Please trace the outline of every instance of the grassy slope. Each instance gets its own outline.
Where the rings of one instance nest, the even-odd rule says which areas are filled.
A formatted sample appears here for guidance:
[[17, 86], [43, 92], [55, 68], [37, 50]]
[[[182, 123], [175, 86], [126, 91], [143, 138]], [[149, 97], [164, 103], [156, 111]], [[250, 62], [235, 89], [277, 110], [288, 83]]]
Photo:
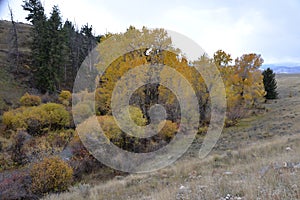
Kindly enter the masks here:
[[235, 198], [231, 199], [300, 199], [300, 169], [285, 167], [284, 162], [291, 163], [300, 163], [299, 153], [300, 149], [300, 139], [298, 134], [300, 133], [300, 107], [298, 106], [300, 102], [300, 75], [278, 75], [278, 80], [280, 99], [276, 100], [270, 101], [265, 105], [268, 111], [263, 115], [243, 120], [238, 126], [225, 129], [217, 145], [207, 158], [203, 160], [197, 159], [197, 143], [180, 159], [174, 164], [165, 169], [153, 173], [145, 174], [135, 174], [125, 177], [120, 180], [115, 179], [104, 183], [99, 183], [95, 185], [81, 185], [71, 188], [69, 192], [57, 195], [51, 195], [44, 198], [48, 200], [56, 199], [60, 200], [65, 199], [178, 199], [221, 199], [229, 194]]
[[[0, 21], [0, 111], [8, 109], [8, 107], [16, 104], [21, 96], [23, 95], [26, 90], [27, 86], [25, 85], [23, 81], [26, 76], [18, 75], [18, 78], [13, 74], [9, 72], [11, 67], [8, 58], [8, 54], [10, 50], [10, 46], [11, 28], [12, 27], [11, 22], [7, 21]], [[19, 45], [19, 50], [21, 55], [22, 61], [20, 66], [21, 72], [24, 68], [24, 66], [28, 59], [30, 52], [29, 45], [30, 47], [30, 42], [31, 26], [27, 24], [19, 23], [17, 25], [17, 30]]]

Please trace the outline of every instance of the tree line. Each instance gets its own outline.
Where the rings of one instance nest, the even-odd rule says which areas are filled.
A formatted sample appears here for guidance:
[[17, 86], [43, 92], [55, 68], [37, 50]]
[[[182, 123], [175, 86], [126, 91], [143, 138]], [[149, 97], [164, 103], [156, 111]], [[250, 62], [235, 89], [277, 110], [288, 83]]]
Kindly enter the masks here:
[[[259, 68], [263, 64], [263, 60], [260, 55], [254, 53], [246, 54], [233, 60], [231, 55], [219, 49], [211, 59], [204, 55], [199, 55], [199, 59], [194, 61], [189, 61], [185, 58], [178, 59], [178, 55], [185, 53], [172, 47], [172, 39], [164, 29], [158, 29], [150, 30], [145, 27], [141, 30], [137, 30], [131, 25], [125, 33], [115, 34], [108, 34], [101, 36], [94, 36], [92, 27], [87, 24], [82, 27], [81, 30], [77, 30], [72, 22], [68, 20], [63, 23], [61, 17], [59, 8], [54, 6], [48, 19], [40, 0], [25, 0], [22, 8], [30, 14], [25, 18], [33, 24], [32, 37], [33, 37], [31, 50], [32, 54], [32, 70], [34, 73], [34, 81], [35, 85], [42, 93], [49, 92], [56, 92], [62, 89], [67, 89], [72, 90], [73, 84], [77, 73], [82, 63], [88, 54], [98, 43], [106, 40], [114, 36], [119, 49], [124, 48], [133, 50], [113, 61], [100, 79], [98, 88], [96, 92], [96, 110], [99, 115], [111, 115], [111, 109], [110, 107], [111, 95], [117, 81], [129, 70], [137, 66], [146, 65], [161, 64], [171, 66], [183, 75], [186, 79], [190, 81], [197, 96], [202, 122], [210, 118], [210, 106], [209, 87], [204, 81], [203, 77], [196, 71], [195, 67], [204, 66], [208, 66], [203, 70], [209, 70], [209, 65], [215, 64], [221, 73], [226, 91], [228, 119], [235, 120], [243, 116], [246, 109], [255, 107], [262, 101], [267, 94], [265, 87], [267, 85], [264, 81], [263, 76]], [[161, 103], [169, 109], [168, 113], [170, 120], [175, 121], [174, 117], [178, 114], [180, 107], [178, 101], [172, 92], [166, 88], [158, 84], [149, 84], [140, 88], [131, 99], [130, 103], [140, 107], [147, 120], [149, 120], [148, 110], [153, 104]], [[104, 51], [106, 56], [112, 55], [114, 50], [108, 45]], [[105, 60], [102, 53], [100, 56], [102, 61], [97, 64], [98, 68]], [[146, 75], [140, 74], [140, 78], [150, 79], [151, 75]], [[163, 78], [159, 71], [152, 70], [152, 74], [158, 74]], [[147, 49], [138, 47], [141, 45], [152, 47]], [[174, 53], [164, 50], [171, 49]], [[179, 80], [173, 80], [175, 84]]]
[[33, 73], [34, 86], [39, 89], [43, 93], [48, 92], [52, 93], [61, 90], [62, 88], [71, 90], [78, 70], [81, 64], [90, 51], [95, 47], [101, 36], [95, 36], [93, 33], [93, 28], [87, 24], [83, 26], [79, 30], [74, 26], [76, 25], [67, 19], [63, 24], [63, 22], [59, 8], [56, 6], [53, 7], [49, 17], [46, 16], [42, 3], [38, 0], [25, 0], [22, 6], [24, 10], [30, 12], [26, 18], [33, 26], [32, 35], [32, 41], [31, 50], [32, 62], [31, 66]]

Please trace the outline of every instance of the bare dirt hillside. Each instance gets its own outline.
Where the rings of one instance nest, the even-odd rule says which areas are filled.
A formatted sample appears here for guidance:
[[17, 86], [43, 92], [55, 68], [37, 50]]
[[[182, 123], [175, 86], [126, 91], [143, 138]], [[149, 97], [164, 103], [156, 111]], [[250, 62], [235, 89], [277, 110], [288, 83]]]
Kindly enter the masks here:
[[237, 126], [224, 129], [222, 135], [214, 149], [206, 159], [200, 160], [197, 156], [197, 144], [195, 143], [184, 156], [171, 166], [157, 172], [146, 174], [135, 174], [124, 177], [118, 177], [108, 182], [94, 181], [89, 184], [80, 184], [71, 188], [69, 192], [44, 197], [49, 200], [56, 199], [151, 199], [268, 199], [300, 199], [300, 160], [298, 152], [300, 152], [300, 107], [300, 75], [277, 75], [279, 99], [270, 101], [265, 104], [266, 112], [240, 121]]

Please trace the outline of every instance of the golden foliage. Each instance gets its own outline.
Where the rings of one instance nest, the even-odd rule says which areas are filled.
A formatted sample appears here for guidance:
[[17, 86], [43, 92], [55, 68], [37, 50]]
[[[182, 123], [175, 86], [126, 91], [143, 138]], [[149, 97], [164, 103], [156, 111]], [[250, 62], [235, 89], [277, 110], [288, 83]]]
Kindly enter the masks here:
[[30, 174], [32, 179], [32, 183], [31, 188], [33, 192], [38, 193], [44, 193], [53, 191], [56, 192], [62, 191], [66, 190], [71, 183], [72, 183], [73, 177], [73, 169], [64, 161], [58, 157], [49, 157], [51, 158], [46, 158], [40, 162], [39, 163], [35, 163], [31, 169], [31, 170]]
[[[159, 133], [159, 134], [162, 138], [163, 140], [170, 141], [175, 135], [178, 129], [177, 124], [172, 122], [173, 121], [167, 120], [166, 120], [164, 125], [160, 132]], [[162, 126], [163, 121], [162, 123], [161, 121], [161, 124], [158, 126]]]
[[70, 103], [72, 96], [71, 92], [66, 90], [62, 90], [59, 95], [59, 98], [58, 99], [63, 105], [68, 106]]
[[3, 122], [7, 127], [8, 129], [17, 130], [18, 128], [25, 129], [31, 134], [37, 134], [46, 130], [53, 130], [68, 126], [70, 122], [70, 118], [69, 114], [66, 110], [63, 105], [52, 103], [46, 103], [48, 104], [43, 104], [39, 106], [27, 107], [23, 107], [12, 110], [4, 113], [3, 118]]
[[40, 97], [35, 95], [31, 95], [27, 93], [26, 93], [20, 98], [20, 102], [22, 106], [37, 106], [41, 104], [41, 99]]

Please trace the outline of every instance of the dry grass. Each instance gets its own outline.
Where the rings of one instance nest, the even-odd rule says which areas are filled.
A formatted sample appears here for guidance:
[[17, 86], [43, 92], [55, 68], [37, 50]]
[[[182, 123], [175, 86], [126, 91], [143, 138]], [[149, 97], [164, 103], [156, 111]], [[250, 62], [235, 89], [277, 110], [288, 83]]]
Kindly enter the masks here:
[[[79, 185], [71, 188], [69, 192], [57, 195], [51, 195], [43, 199], [47, 200], [58, 199], [64, 200], [67, 199], [150, 199], [159, 199], [163, 200], [170, 199], [219, 199], [229, 194], [235, 197], [239, 197], [243, 199], [300, 199], [300, 182], [299, 184], [300, 172], [298, 169], [284, 167], [284, 162], [299, 162], [300, 138], [296, 136], [291, 137], [277, 138], [271, 141], [258, 143], [244, 149], [225, 153], [221, 155], [212, 155], [204, 160], [194, 159], [189, 162], [178, 161], [175, 165], [151, 174], [133, 175], [128, 176], [121, 180], [112, 180], [105, 183], [94, 186], [86, 185]], [[292, 150], [286, 150], [286, 147], [291, 147]]]
[[[296, 164], [300, 163], [299, 153], [300, 151], [300, 125], [296, 122], [300, 122], [300, 107], [298, 106], [300, 102], [300, 75], [280, 75], [278, 78], [278, 88], [281, 99], [270, 101], [265, 105], [267, 111], [264, 115], [260, 115], [242, 120], [236, 127], [232, 127], [224, 130], [216, 146], [209, 156], [204, 161], [197, 158], [197, 144], [188, 150], [193, 153], [186, 153], [185, 156], [169, 167], [153, 173], [138, 175], [130, 175], [120, 180], [114, 179], [104, 183], [99, 183], [95, 185], [89, 185], [85, 187], [81, 185], [71, 188], [69, 192], [56, 195], [50, 195], [44, 198], [48, 200], [77, 199], [156, 199], [160, 200], [177, 199], [224, 199], [224, 197], [230, 195], [232, 199], [300, 199], [300, 169], [292, 167]], [[290, 98], [290, 92], [294, 93]], [[284, 163], [287, 163], [287, 168]]]

